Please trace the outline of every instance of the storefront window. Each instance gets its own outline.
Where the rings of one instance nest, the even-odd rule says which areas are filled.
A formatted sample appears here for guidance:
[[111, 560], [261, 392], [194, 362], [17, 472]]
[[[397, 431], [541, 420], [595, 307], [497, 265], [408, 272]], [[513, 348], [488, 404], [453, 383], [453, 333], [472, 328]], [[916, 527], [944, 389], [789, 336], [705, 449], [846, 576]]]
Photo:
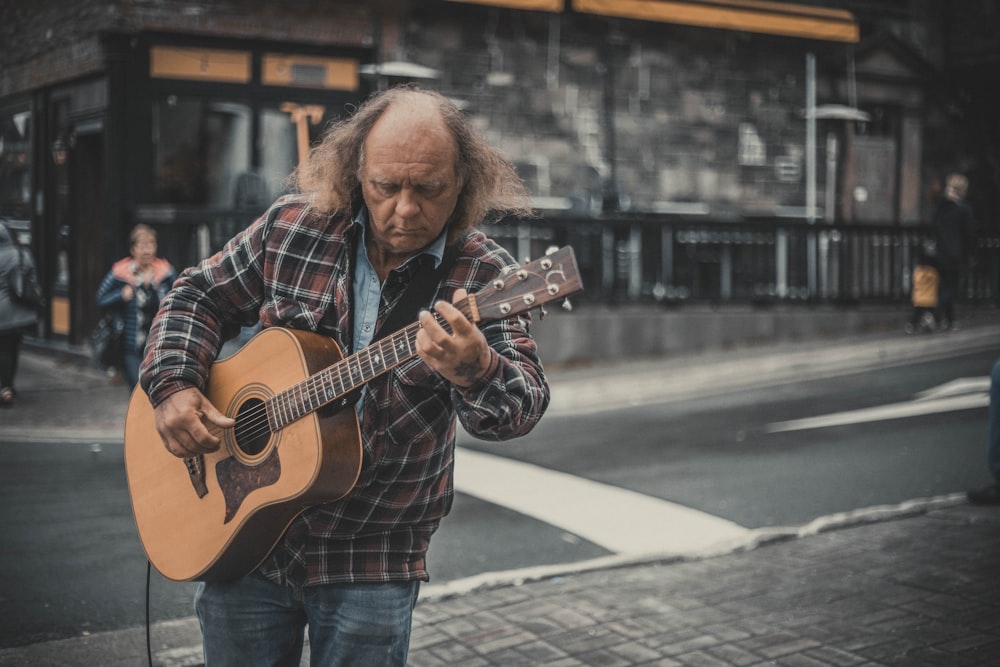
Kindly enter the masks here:
[[154, 134], [154, 198], [157, 203], [183, 204], [225, 209], [238, 207], [239, 184], [240, 176], [251, 172], [251, 109], [246, 103], [168, 95], [154, 102], [153, 124]]
[[31, 153], [30, 149], [31, 127], [31, 111], [25, 108], [0, 110], [0, 216], [15, 221], [28, 221], [31, 216]]
[[[319, 140], [323, 130], [333, 118], [329, 116], [325, 105], [281, 102], [257, 110], [257, 137], [253, 137], [252, 108], [241, 102], [213, 100], [190, 96], [166, 95], [154, 104], [154, 203], [186, 205], [218, 209], [260, 209], [288, 189], [288, 178], [302, 160], [307, 159], [309, 148]], [[252, 150], [255, 141], [257, 148], [256, 160]]]
[[294, 102], [282, 102], [276, 107], [262, 109], [260, 115], [259, 157], [261, 166], [260, 173], [265, 180], [272, 195], [277, 195], [287, 190], [287, 179], [294, 169], [308, 159], [309, 149], [320, 140], [323, 130], [336, 118], [328, 114], [329, 106], [318, 104], [301, 104]]
[[289, 114], [281, 111], [277, 108], [267, 108], [260, 111], [260, 174], [267, 190], [268, 199], [276, 197], [287, 190], [287, 179], [298, 164], [298, 154], [296, 142], [296, 127], [291, 120]]

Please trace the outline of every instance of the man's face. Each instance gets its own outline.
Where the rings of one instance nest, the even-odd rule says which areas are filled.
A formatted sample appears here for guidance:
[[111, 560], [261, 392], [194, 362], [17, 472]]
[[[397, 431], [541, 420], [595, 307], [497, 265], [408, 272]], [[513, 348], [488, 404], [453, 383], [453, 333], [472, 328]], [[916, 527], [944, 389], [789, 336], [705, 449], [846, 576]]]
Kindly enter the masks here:
[[422, 250], [441, 233], [455, 208], [461, 189], [456, 170], [456, 148], [450, 134], [436, 115], [422, 112], [406, 112], [390, 109], [376, 122], [365, 142], [365, 160], [361, 176], [363, 197], [369, 209], [372, 240], [381, 253], [400, 261]]

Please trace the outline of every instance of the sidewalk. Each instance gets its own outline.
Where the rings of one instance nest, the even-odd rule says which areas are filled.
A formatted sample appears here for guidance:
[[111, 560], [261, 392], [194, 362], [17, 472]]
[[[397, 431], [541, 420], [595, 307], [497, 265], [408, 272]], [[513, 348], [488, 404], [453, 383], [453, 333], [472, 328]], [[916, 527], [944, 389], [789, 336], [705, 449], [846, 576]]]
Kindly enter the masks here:
[[955, 498], [954, 505], [858, 526], [770, 544], [749, 551], [687, 562], [664, 562], [551, 577], [536, 582], [481, 591], [454, 598], [424, 600], [417, 609], [410, 664], [415, 667], [493, 665], [651, 665], [666, 666], [753, 665], [824, 666], [867, 665], [1000, 665], [1000, 524], [1000, 513], [993, 508], [974, 508]]
[[[612, 409], [616, 407], [691, 398], [729, 390], [748, 390], [798, 380], [839, 375], [876, 367], [947, 356], [958, 350], [976, 350], [995, 346], [1000, 339], [1000, 318], [993, 316], [973, 320], [966, 329], [942, 334], [905, 336], [900, 332], [873, 334], [840, 339], [742, 347], [667, 358], [595, 363], [588, 366], [563, 367], [556, 365], [547, 369], [553, 395], [548, 414], [570, 414], [576, 412]], [[13, 409], [0, 409], [0, 438], [40, 441], [121, 441], [129, 394], [125, 385], [112, 385], [104, 373], [90, 366], [83, 354], [31, 347], [22, 351], [17, 383], [19, 394]]]
[[[850, 513], [805, 526], [756, 533], [756, 539], [724, 554], [580, 564], [494, 575], [490, 584], [425, 586], [416, 610], [410, 663], [413, 667], [500, 665], [830, 665], [1000, 665], [1000, 510], [968, 506], [961, 493]], [[950, 354], [952, 350], [995, 347], [1000, 337], [1000, 324], [988, 322], [958, 332], [931, 336], [878, 335], [855, 340], [753, 348], [680, 359], [550, 370], [554, 396], [552, 410], [566, 412], [605, 408], [609, 394], [629, 403], [669, 400], [722, 389], [747, 389], [789, 379], [849, 372], [871, 366]], [[79, 361], [30, 352], [23, 355], [18, 402], [13, 409], [0, 411], [0, 441], [29, 439], [77, 442], [120, 442], [128, 391]], [[132, 629], [0, 651], [0, 667], [27, 665], [146, 665], [145, 629]], [[200, 665], [198, 623], [190, 618], [154, 624], [152, 630], [154, 665]]]

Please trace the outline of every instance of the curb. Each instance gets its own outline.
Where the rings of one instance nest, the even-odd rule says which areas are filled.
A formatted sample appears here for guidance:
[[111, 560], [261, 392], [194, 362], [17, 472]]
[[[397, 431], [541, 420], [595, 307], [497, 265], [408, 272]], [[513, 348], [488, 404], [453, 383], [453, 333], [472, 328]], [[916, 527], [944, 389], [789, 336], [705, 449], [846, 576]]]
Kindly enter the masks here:
[[967, 503], [965, 494], [957, 493], [910, 500], [894, 505], [880, 505], [819, 517], [802, 526], [771, 527], [752, 530], [747, 538], [721, 543], [703, 550], [686, 553], [659, 553], [623, 556], [609, 556], [583, 561], [517, 569], [476, 575], [438, 585], [426, 585], [421, 588], [420, 599], [429, 601], [459, 597], [481, 591], [521, 585], [598, 570], [607, 570], [651, 564], [664, 564], [693, 561], [746, 552], [771, 544], [864, 525], [908, 518], [932, 511]]

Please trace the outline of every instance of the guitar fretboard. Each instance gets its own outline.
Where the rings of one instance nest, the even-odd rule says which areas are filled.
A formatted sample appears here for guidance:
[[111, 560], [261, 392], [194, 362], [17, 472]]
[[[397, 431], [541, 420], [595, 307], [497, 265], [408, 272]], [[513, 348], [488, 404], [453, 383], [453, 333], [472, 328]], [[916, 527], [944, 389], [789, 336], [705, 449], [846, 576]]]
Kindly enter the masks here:
[[[314, 375], [267, 400], [265, 406], [270, 430], [274, 432], [297, 420], [346, 395], [377, 377], [417, 355], [415, 344], [419, 323], [412, 323]], [[435, 319], [448, 330], [448, 325], [439, 315], [434, 314]]]
[[[416, 355], [415, 342], [421, 324], [414, 322], [266, 400], [263, 405], [268, 430], [273, 433], [328, 404], [341, 398]], [[562, 248], [514, 271], [505, 271], [477, 293], [453, 304], [470, 322], [476, 324], [508, 318], [541, 306], [555, 299], [568, 297], [581, 289], [575, 258], [570, 248]], [[255, 409], [247, 417], [243, 430], [253, 437], [259, 437], [265, 423], [260, 411]], [[432, 313], [436, 321], [450, 333], [450, 326], [438, 313]]]

